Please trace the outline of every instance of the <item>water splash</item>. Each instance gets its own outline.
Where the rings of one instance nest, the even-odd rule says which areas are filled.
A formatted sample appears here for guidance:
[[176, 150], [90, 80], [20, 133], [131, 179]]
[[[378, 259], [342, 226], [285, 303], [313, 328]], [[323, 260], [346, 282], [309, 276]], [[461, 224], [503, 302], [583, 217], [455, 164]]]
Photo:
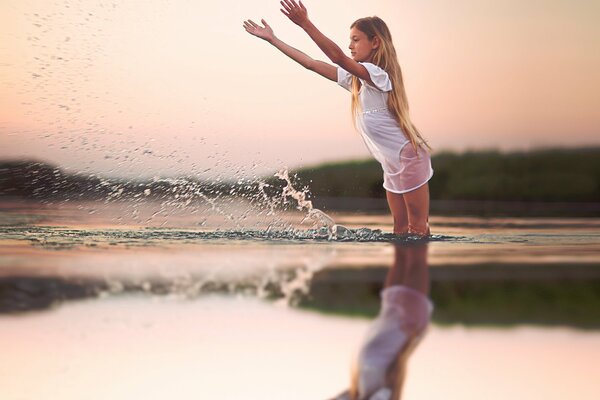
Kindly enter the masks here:
[[334, 220], [328, 215], [322, 211], [313, 207], [312, 201], [306, 199], [308, 193], [308, 189], [301, 191], [296, 190], [293, 186], [287, 169], [282, 169], [274, 175], [287, 183], [286, 184], [282, 191], [281, 196], [285, 199], [289, 197], [293, 198], [297, 203], [297, 210], [306, 210], [306, 215], [302, 222], [309, 220], [313, 221], [313, 227], [317, 226], [326, 228], [331, 237], [334, 233], [334, 227], [336, 226]]
[[[176, 252], [161, 261], [154, 255], [141, 253], [143, 262], [139, 264], [130, 264], [128, 268], [121, 268], [122, 249], [112, 253], [113, 259], [105, 256], [115, 249], [102, 251], [103, 259], [101, 263], [86, 262], [85, 272], [76, 263], [57, 272], [51, 268], [33, 269], [18, 269], [8, 276], [0, 276], [0, 314], [50, 308], [68, 300], [76, 300], [84, 298], [103, 298], [135, 294], [164, 297], [182, 300], [189, 300], [215, 293], [247, 297], [256, 297], [274, 302], [279, 305], [293, 306], [308, 295], [314, 274], [330, 263], [331, 259], [336, 253], [336, 248], [322, 247], [306, 253], [294, 246], [294, 257], [289, 257], [289, 249], [258, 254], [244, 246], [233, 252], [210, 251], [200, 259], [194, 255]], [[72, 257], [62, 248], [55, 248], [58, 257]], [[46, 243], [52, 245], [50, 238]]]
[[[165, 178], [157, 177], [144, 181], [136, 181], [108, 178], [91, 174], [72, 174], [55, 167], [40, 163], [17, 162], [3, 169], [0, 176], [0, 182], [13, 182], [11, 187], [3, 188], [8, 192], [67, 210], [74, 204], [79, 210], [95, 217], [97, 224], [134, 224], [144, 226], [176, 226], [183, 221], [185, 228], [195, 221], [196, 226], [207, 227], [211, 225], [222, 229], [279, 231], [293, 229], [308, 222], [316, 229], [326, 227], [330, 235], [335, 235], [335, 221], [325, 213], [313, 207], [307, 187], [298, 191], [294, 186], [287, 170], [283, 169], [274, 175], [277, 179], [256, 177], [249, 179], [239, 177], [234, 181], [204, 181], [192, 178]], [[77, 224], [77, 217], [71, 222]]]
[[206, 275], [182, 277], [177, 278], [159, 277], [136, 279], [114, 276], [90, 278], [62, 277], [30, 277], [24, 276], [0, 277], [0, 314], [15, 313], [52, 308], [66, 301], [90, 298], [105, 298], [142, 293], [151, 296], [157, 296], [183, 300], [192, 300], [210, 294], [220, 294], [257, 297], [261, 299], [273, 301], [279, 306], [295, 306], [309, 294], [311, 278], [326, 264], [315, 264], [283, 270], [273, 270], [261, 276], [243, 276], [224, 279], [217, 276]]

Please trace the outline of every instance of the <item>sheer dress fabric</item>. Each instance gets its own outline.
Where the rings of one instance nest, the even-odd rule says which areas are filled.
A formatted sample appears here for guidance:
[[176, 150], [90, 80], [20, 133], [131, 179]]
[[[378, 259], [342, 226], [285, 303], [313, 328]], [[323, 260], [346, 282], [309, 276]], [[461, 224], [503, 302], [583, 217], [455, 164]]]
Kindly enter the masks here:
[[[388, 191], [396, 193], [405, 193], [418, 188], [428, 182], [433, 174], [430, 156], [426, 149], [421, 147], [418, 152], [414, 148], [387, 107], [387, 101], [389, 93], [392, 89], [392, 84], [387, 73], [377, 65], [365, 62], [360, 62], [368, 71], [374, 86], [359, 78], [361, 83], [359, 94], [359, 112], [356, 123], [363, 140], [371, 154], [382, 165], [384, 182], [383, 187]], [[337, 73], [337, 84], [351, 92], [352, 80], [353, 75], [338, 66]]]

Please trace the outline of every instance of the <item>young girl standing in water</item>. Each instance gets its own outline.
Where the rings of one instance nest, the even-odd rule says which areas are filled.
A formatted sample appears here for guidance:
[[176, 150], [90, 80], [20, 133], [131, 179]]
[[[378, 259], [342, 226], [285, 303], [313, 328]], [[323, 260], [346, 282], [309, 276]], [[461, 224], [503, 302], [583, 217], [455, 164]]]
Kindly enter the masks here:
[[244, 27], [248, 33], [265, 40], [306, 68], [336, 82], [352, 94], [352, 109], [355, 123], [369, 151], [382, 165], [387, 200], [394, 220], [394, 234], [404, 234], [429, 235], [429, 195], [428, 182], [433, 173], [427, 144], [411, 121], [401, 71], [388, 27], [379, 17], [360, 18], [351, 25], [349, 46], [351, 57], [346, 56], [341, 48], [319, 31], [308, 18], [306, 7], [301, 2], [297, 4], [294, 0], [285, 0], [280, 2], [282, 6], [281, 12], [303, 29], [335, 65], [313, 59], [307, 55], [279, 40], [265, 20], [261, 20], [263, 27], [250, 20], [244, 21]]

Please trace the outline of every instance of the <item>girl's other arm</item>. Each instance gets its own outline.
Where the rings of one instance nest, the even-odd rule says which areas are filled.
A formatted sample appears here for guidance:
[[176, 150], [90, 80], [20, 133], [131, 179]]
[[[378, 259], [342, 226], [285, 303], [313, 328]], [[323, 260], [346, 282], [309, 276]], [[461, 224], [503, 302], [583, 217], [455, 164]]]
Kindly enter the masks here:
[[300, 2], [299, 6], [294, 0], [284, 0], [280, 2], [283, 8], [281, 9], [282, 13], [288, 17], [293, 22], [305, 30], [311, 38], [332, 62], [338, 65], [348, 72], [368, 82], [374, 86], [369, 73], [365, 67], [344, 54], [343, 50], [336, 44], [317, 29], [315, 25], [309, 20], [306, 7]]
[[264, 24], [264, 28], [250, 20], [244, 22], [244, 27], [247, 32], [268, 42], [278, 49], [283, 53], [306, 68], [319, 74], [333, 81], [337, 81], [337, 67], [322, 61], [315, 60], [299, 50], [287, 44], [276, 37], [275, 36], [271, 28], [264, 19], [260, 21]]

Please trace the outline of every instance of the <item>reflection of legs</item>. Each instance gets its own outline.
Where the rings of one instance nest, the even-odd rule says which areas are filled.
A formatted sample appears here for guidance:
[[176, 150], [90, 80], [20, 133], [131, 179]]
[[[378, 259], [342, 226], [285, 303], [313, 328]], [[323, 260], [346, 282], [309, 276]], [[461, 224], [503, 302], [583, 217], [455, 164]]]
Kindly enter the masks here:
[[393, 244], [395, 250], [395, 254], [394, 261], [392, 265], [387, 274], [385, 282], [385, 287], [397, 285], [403, 285], [408, 268], [407, 261], [407, 247], [400, 244]]
[[428, 245], [426, 244], [417, 244], [410, 247], [407, 256], [407, 263], [410, 267], [410, 273], [407, 277], [406, 285], [422, 292], [427, 295], [429, 292], [429, 273], [427, 257]]
[[402, 194], [393, 193], [393, 192], [386, 191], [386, 195], [389, 207], [393, 217], [394, 223], [394, 227], [393, 234], [405, 234], [409, 232], [409, 220], [407, 212], [407, 208]]
[[409, 233], [413, 233], [424, 236], [430, 234], [428, 219], [429, 215], [429, 192], [428, 185], [427, 183], [422, 186], [412, 191], [403, 194], [408, 216]]
[[394, 262], [386, 277], [385, 287], [397, 285], [407, 286], [419, 291], [427, 295], [429, 290], [429, 280], [427, 256], [428, 247], [427, 243], [420, 243], [410, 245], [394, 244], [395, 250], [395, 257]]

